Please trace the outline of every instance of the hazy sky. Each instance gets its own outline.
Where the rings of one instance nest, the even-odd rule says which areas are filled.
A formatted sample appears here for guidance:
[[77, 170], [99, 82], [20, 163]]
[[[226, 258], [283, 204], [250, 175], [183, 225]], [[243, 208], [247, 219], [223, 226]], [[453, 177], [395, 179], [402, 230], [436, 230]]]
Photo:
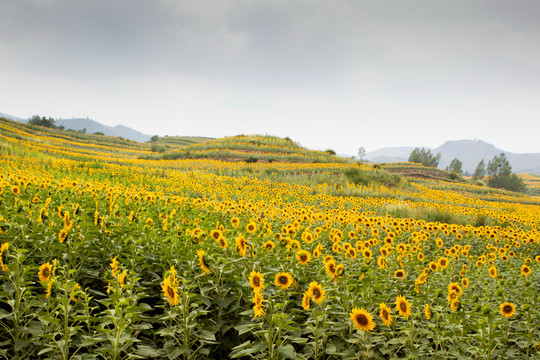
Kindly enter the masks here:
[[269, 134], [291, 138], [312, 149], [333, 149], [340, 153], [354, 155], [362, 145], [368, 152], [389, 146], [437, 146], [448, 140], [479, 138], [509, 152], [540, 152], [540, 0], [500, 0], [375, 0], [371, 1], [281, 0], [190, 0], [0, 0], [0, 112], [25, 118], [37, 114], [57, 118], [88, 117], [111, 126], [122, 124], [152, 135], [199, 135], [217, 137], [245, 134]]

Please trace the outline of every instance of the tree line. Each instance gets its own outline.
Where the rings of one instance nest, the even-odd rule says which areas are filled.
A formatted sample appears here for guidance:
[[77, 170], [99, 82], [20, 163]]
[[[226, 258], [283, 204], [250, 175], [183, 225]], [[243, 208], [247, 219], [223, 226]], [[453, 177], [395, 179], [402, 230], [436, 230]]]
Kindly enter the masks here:
[[[499, 155], [495, 155], [486, 165], [484, 158], [479, 162], [471, 179], [478, 181], [487, 178], [487, 184], [489, 187], [509, 190], [519, 192], [526, 192], [526, 186], [522, 179], [512, 171], [512, 167], [503, 152]], [[431, 150], [417, 147], [411, 153], [408, 160], [409, 162], [422, 164], [427, 167], [437, 167], [441, 157], [441, 153], [433, 154]], [[463, 162], [456, 158], [450, 162], [446, 170], [461, 175], [463, 172], [462, 168]]]

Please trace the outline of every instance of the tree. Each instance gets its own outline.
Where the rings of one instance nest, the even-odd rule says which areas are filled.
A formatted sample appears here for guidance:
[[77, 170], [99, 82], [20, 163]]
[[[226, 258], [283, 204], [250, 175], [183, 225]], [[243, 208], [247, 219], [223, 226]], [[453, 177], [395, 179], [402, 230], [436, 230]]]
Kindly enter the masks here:
[[38, 115], [34, 115], [28, 122], [29, 124], [44, 127], [52, 128], [56, 128], [55, 121], [53, 118], [49, 117], [50, 118], [41, 117]]
[[512, 168], [504, 153], [499, 154], [501, 155], [495, 155], [493, 159], [488, 162], [487, 169], [487, 173], [490, 182], [493, 182], [504, 177], [508, 177], [512, 172]]
[[522, 179], [517, 175], [512, 173], [512, 168], [504, 153], [499, 154], [501, 155], [495, 155], [493, 159], [489, 161], [487, 166], [488, 186], [495, 188], [500, 188], [512, 191], [523, 192], [527, 189]]
[[416, 147], [411, 153], [408, 160], [410, 162], [419, 163], [427, 167], [437, 167], [442, 153], [438, 153], [434, 156], [429, 149], [421, 148]]
[[460, 174], [464, 171], [462, 170], [463, 162], [456, 158], [454, 158], [450, 163], [447, 169], [449, 171], [454, 172], [458, 174]]
[[360, 147], [358, 151], [358, 155], [359, 161], [364, 161], [364, 159], [366, 155], [366, 151], [364, 147]]
[[476, 180], [481, 180], [486, 174], [486, 167], [484, 159], [482, 159], [478, 164], [476, 168], [472, 177]]

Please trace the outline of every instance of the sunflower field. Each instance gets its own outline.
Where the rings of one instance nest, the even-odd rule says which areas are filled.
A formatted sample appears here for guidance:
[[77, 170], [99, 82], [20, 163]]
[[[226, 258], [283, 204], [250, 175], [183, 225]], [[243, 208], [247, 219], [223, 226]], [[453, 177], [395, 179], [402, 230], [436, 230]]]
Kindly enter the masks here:
[[[353, 168], [372, 173], [380, 170], [350, 162], [227, 162], [209, 159], [149, 159], [149, 145], [114, 142], [98, 144], [1, 120], [0, 131], [0, 359], [217, 359], [240, 358], [277, 359], [403, 359], [422, 358], [540, 359], [540, 198], [461, 183], [413, 179], [403, 180], [399, 186], [353, 184], [338, 176]], [[264, 137], [248, 136], [241, 141], [263, 141]], [[300, 177], [329, 181], [296, 181]], [[301, 155], [309, 159], [310, 153], [304, 149]]]

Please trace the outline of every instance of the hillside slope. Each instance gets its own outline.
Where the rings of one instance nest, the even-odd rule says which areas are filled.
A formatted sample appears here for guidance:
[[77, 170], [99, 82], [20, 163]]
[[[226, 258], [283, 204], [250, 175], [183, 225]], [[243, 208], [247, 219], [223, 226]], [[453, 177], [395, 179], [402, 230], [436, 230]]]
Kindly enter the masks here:
[[117, 125], [113, 127], [102, 124], [94, 120], [86, 118], [74, 118], [70, 119], [62, 119], [56, 120], [56, 126], [64, 126], [65, 129], [81, 130], [86, 129], [86, 133], [93, 133], [100, 132], [109, 136], [115, 136], [140, 142], [145, 142], [150, 141], [151, 135], [145, 134], [123, 125]]

